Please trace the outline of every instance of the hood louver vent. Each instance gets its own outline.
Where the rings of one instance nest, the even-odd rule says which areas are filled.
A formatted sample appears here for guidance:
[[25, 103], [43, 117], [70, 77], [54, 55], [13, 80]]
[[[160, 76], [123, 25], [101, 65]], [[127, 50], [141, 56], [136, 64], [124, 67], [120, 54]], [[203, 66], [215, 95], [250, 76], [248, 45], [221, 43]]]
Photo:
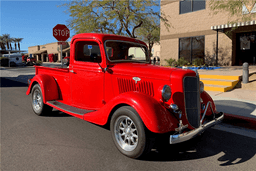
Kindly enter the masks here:
[[139, 92], [147, 94], [151, 96], [155, 96], [154, 95], [153, 83], [152, 82], [144, 81], [140, 81], [136, 83], [138, 84], [135, 84], [135, 81], [131, 79], [129, 79], [117, 78], [119, 90], [120, 95], [122, 93], [123, 93], [131, 91], [139, 91]]

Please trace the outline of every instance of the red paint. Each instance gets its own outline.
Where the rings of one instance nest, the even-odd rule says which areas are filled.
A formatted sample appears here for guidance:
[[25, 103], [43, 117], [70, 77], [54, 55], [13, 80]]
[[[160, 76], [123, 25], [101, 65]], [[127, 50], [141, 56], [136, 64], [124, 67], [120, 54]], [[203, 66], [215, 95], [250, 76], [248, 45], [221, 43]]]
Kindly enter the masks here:
[[[181, 110], [185, 113], [183, 82], [183, 77], [190, 76], [195, 77], [196, 73], [190, 70], [186, 70], [156, 66], [149, 63], [123, 62], [111, 62], [107, 57], [105, 51], [105, 40], [111, 40], [126, 41], [147, 46], [144, 42], [127, 37], [107, 34], [101, 34], [90, 33], [86, 34], [79, 34], [74, 36], [71, 41], [70, 50], [70, 63], [69, 68], [50, 68], [38, 66], [35, 67], [36, 75], [31, 81], [30, 85], [26, 94], [29, 95], [33, 84], [38, 83], [42, 89], [45, 104], [50, 104], [46, 102], [50, 100], [55, 100], [71, 106], [95, 111], [81, 116], [66, 111], [62, 111], [74, 116], [96, 124], [102, 125], [106, 124], [115, 110], [119, 107], [125, 105], [131, 106], [137, 111], [146, 127], [151, 131], [157, 133], [164, 133], [174, 131], [178, 126], [179, 121], [176, 114], [172, 113], [169, 108], [170, 104], [174, 103], [178, 105]], [[88, 45], [98, 46], [97, 57], [93, 58], [93, 61], [83, 61], [78, 58], [88, 59], [86, 57], [87, 51], [95, 51], [84, 45], [83, 48], [79, 48], [79, 42], [90, 42]], [[167, 102], [163, 102], [162, 97], [162, 89], [164, 85], [170, 85], [172, 92], [172, 98]], [[212, 101], [214, 107], [214, 103], [208, 94], [205, 91], [200, 97], [205, 101]], [[188, 124], [188, 122], [185, 114], [182, 115], [183, 124]], [[112, 50], [111, 58], [117, 53]], [[140, 80], [136, 82], [134, 79], [135, 77]], [[100, 58], [99, 62], [94, 62]], [[189, 128], [192, 128], [189, 124]]]

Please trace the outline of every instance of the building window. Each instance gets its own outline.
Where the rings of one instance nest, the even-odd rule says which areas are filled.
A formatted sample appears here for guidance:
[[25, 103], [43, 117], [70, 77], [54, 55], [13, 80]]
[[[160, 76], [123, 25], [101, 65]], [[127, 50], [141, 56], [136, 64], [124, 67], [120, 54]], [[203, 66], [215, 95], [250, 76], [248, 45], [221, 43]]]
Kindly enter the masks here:
[[180, 14], [189, 13], [187, 12], [192, 12], [205, 9], [205, 0], [181, 0], [180, 3]]
[[179, 41], [179, 58], [183, 58], [191, 63], [192, 63], [193, 60], [199, 58], [204, 59], [204, 53], [205, 41], [205, 37], [203, 36], [196, 36], [198, 37], [194, 37], [180, 38]]

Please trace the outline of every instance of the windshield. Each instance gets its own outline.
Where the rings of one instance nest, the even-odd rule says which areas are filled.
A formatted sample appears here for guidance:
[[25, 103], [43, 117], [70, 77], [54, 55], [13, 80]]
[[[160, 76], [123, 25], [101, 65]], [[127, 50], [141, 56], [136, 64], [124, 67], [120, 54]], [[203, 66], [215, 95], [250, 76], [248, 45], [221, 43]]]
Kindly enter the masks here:
[[126, 61], [140, 62], [144, 62], [142, 63], [149, 62], [147, 59], [147, 54], [148, 54], [146, 46], [143, 45], [138, 43], [129, 42], [113, 40], [107, 40], [105, 43], [105, 50], [109, 60], [115, 62], [120, 61], [128, 62]]

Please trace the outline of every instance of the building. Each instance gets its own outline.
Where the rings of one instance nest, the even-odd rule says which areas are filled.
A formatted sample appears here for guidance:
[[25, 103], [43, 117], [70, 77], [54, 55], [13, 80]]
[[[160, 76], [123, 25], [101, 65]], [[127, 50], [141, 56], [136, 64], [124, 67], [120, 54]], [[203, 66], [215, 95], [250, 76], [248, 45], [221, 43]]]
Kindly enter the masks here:
[[[37, 61], [39, 60], [43, 62], [49, 62], [49, 58], [48, 55], [50, 54], [54, 54], [54, 62], [62, 61], [61, 60], [61, 49], [60, 47], [61, 45], [58, 45], [58, 42], [53, 42], [55, 43], [50, 43], [42, 45], [39, 45], [28, 47], [28, 55], [32, 55], [32, 57], [35, 57]], [[63, 57], [71, 55], [70, 54], [70, 43], [66, 42], [63, 46], [62, 44], [62, 54]]]
[[[217, 61], [219, 65], [242, 65], [243, 62], [247, 62], [250, 64], [255, 64], [256, 52], [256, 18], [248, 22], [242, 22], [234, 24], [227, 24], [234, 19], [229, 17], [228, 13], [223, 12], [213, 15], [210, 6], [210, 1], [206, 0], [182, 0], [184, 1], [174, 0], [169, 1], [163, 0], [161, 2], [161, 10], [168, 16], [170, 16], [169, 20], [172, 26], [168, 32], [162, 22], [161, 25], [160, 39], [161, 49], [161, 64], [166, 65], [165, 59], [171, 58], [176, 60], [183, 57], [190, 62], [197, 58], [201, 58], [209, 65], [215, 65]], [[246, 15], [249, 13], [256, 13], [256, 6], [255, 2], [249, 7], [244, 5], [241, 14]], [[238, 28], [233, 30], [234, 26]]]

